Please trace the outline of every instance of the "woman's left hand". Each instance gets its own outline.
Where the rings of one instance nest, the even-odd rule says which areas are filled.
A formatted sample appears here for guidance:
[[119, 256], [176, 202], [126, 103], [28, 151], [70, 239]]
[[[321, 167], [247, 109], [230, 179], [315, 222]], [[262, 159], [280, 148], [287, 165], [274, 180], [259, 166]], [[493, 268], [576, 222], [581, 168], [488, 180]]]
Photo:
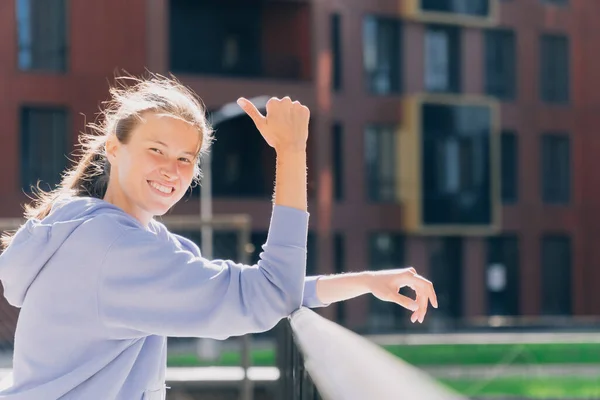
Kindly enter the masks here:
[[[438, 307], [437, 299], [432, 282], [417, 274], [415, 268], [411, 268], [375, 271], [369, 271], [368, 275], [367, 284], [369, 290], [374, 296], [383, 301], [394, 302], [412, 311], [411, 322], [423, 322], [429, 302], [436, 308]], [[407, 286], [414, 290], [416, 294], [416, 299], [414, 300], [399, 293], [400, 288]]]

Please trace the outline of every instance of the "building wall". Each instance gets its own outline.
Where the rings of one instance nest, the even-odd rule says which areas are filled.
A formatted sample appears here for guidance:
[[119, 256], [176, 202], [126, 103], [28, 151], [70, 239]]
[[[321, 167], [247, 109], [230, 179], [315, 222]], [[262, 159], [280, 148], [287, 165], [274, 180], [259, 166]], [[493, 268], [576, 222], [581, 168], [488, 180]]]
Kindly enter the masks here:
[[[515, 100], [501, 104], [502, 127], [517, 132], [519, 140], [519, 199], [516, 204], [503, 206], [502, 231], [518, 235], [520, 255], [520, 312], [528, 316], [540, 313], [540, 240], [543, 233], [564, 232], [572, 238], [574, 314], [600, 313], [600, 297], [594, 283], [600, 281], [600, 271], [595, 266], [600, 260], [600, 252], [594, 242], [600, 238], [600, 175], [593, 172], [600, 144], [592, 127], [600, 125], [600, 96], [598, 92], [600, 59], [594, 50], [595, 38], [600, 38], [600, 28], [594, 25], [594, 16], [600, 14], [600, 2], [571, 0], [567, 8], [544, 5], [540, 0], [500, 1], [500, 26], [515, 29], [517, 36], [517, 95]], [[312, 109], [312, 183], [316, 193], [310, 198], [311, 230], [318, 233], [318, 260], [321, 273], [331, 273], [334, 267], [333, 234], [340, 233], [345, 236], [345, 271], [359, 271], [369, 267], [368, 234], [380, 231], [401, 233], [401, 204], [372, 204], [366, 198], [364, 158], [364, 128], [369, 123], [401, 123], [403, 95], [424, 91], [424, 24], [405, 20], [402, 30], [402, 94], [393, 96], [373, 96], [365, 90], [362, 47], [362, 18], [368, 14], [400, 16], [399, 1], [326, 0], [300, 3], [293, 12], [286, 6], [281, 6], [280, 21], [274, 21], [270, 28], [283, 31], [288, 25], [305, 37], [294, 41], [296, 48], [288, 49], [283, 38], [265, 37], [268, 47], [301, 56], [302, 80], [228, 78], [180, 74], [179, 78], [198, 92], [210, 109], [242, 96], [251, 97], [267, 93], [274, 96], [292, 95]], [[73, 141], [84, 123], [83, 112], [89, 122], [107, 94], [107, 79], [117, 67], [137, 74], [147, 67], [153, 72], [168, 73], [169, 40], [168, 0], [106, 0], [100, 3], [70, 2], [69, 30], [70, 50], [69, 71], [64, 75], [21, 73], [16, 66], [16, 32], [14, 2], [0, 2], [0, 51], [3, 61], [0, 65], [0, 118], [3, 122], [0, 170], [19, 170], [18, 107], [26, 103], [62, 104], [70, 108]], [[547, 206], [540, 201], [539, 138], [542, 133], [557, 130], [568, 132], [572, 141], [572, 201], [566, 206]], [[538, 73], [539, 53], [538, 36], [543, 31], [568, 33], [571, 47], [571, 100], [567, 106], [552, 106], [539, 101]], [[470, 237], [463, 240], [463, 251], [461, 308], [466, 317], [486, 315], [485, 269], [486, 264], [486, 238]], [[481, 94], [484, 90], [483, 31], [479, 28], [464, 27], [462, 31], [462, 94]], [[268, 226], [271, 205], [269, 200], [215, 199], [214, 213], [250, 213], [256, 231], [264, 231]], [[333, 190], [330, 126], [335, 121], [343, 123], [344, 197], [340, 203], [334, 199]], [[331, 65], [329, 14], [338, 12], [342, 19], [342, 91], [331, 92]], [[24, 197], [19, 186], [19, 175], [0, 173], [0, 217], [18, 217]], [[434, 238], [410, 236], [405, 240], [405, 259], [427, 277], [430, 271], [429, 254]], [[371, 297], [363, 296], [345, 304], [348, 326], [365, 326]], [[198, 214], [199, 202], [193, 199], [177, 206], [174, 212]], [[337, 313], [333, 305], [322, 313], [333, 318]]]
[[44, 73], [26, 73], [19, 71], [17, 64], [17, 36], [15, 1], [5, 1], [0, 4], [0, 51], [2, 61], [0, 65], [0, 87], [2, 91], [0, 102], [0, 119], [2, 123], [0, 169], [15, 172], [0, 174], [0, 217], [12, 217], [20, 215], [21, 205], [26, 199], [20, 188], [19, 108], [23, 105], [39, 105], [62, 106], [69, 108], [71, 126], [70, 139], [75, 144], [78, 133], [83, 129], [86, 122], [92, 122], [102, 100], [108, 99], [108, 81], [114, 74], [125, 70], [133, 74], [142, 73], [146, 56], [144, 0], [133, 0], [123, 4], [117, 0], [109, 0], [92, 4], [74, 1], [69, 2], [68, 29], [69, 53], [68, 72], [64, 74]]

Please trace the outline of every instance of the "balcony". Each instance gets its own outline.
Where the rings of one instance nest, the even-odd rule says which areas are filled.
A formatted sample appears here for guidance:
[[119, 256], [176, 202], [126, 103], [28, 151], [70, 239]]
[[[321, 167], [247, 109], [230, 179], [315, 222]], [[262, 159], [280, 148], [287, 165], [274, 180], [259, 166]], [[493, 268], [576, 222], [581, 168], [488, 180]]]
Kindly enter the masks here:
[[169, 4], [170, 70], [178, 74], [193, 74], [235, 78], [270, 79], [285, 81], [306, 81], [311, 79], [310, 34], [310, 5], [306, 3], [291, 3], [278, 1], [240, 0], [223, 1], [211, 0], [200, 1], [190, 0], [172, 0]]
[[399, 154], [400, 166], [400, 184], [399, 193], [403, 207], [403, 224], [407, 231], [423, 234], [442, 235], [477, 235], [494, 233], [499, 229], [500, 215], [498, 108], [497, 101], [487, 97], [433, 94], [410, 96], [405, 101], [405, 121], [400, 134]]
[[469, 26], [483, 27], [496, 25], [498, 20], [499, 0], [405, 0], [403, 4], [403, 14], [405, 18], [427, 23], [436, 23]]

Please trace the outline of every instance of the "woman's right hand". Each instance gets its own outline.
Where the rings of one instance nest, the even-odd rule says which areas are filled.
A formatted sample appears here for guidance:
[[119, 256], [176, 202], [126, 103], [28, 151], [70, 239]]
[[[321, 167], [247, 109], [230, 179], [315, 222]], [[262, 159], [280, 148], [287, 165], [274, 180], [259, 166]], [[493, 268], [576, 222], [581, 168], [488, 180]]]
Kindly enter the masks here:
[[308, 128], [310, 116], [310, 112], [308, 108], [297, 101], [293, 101], [287, 96], [282, 99], [274, 98], [269, 99], [266, 105], [266, 116], [263, 116], [257, 108], [248, 100], [244, 98], [238, 99], [238, 103], [243, 110], [250, 116], [259, 131], [268, 144], [275, 149], [277, 153], [305, 151], [308, 137]]

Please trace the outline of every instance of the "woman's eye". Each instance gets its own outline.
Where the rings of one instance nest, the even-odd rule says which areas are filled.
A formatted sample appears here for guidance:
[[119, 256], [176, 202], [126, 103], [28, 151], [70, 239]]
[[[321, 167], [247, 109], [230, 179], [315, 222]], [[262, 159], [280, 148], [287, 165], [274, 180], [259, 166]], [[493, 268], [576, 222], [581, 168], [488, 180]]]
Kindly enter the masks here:
[[179, 159], [181, 162], [188, 163], [188, 164], [191, 163], [191, 160], [187, 158], [185, 158], [183, 157]]
[[155, 148], [151, 148], [150, 151], [151, 151], [158, 154], [162, 154], [162, 153], [159, 149]]

